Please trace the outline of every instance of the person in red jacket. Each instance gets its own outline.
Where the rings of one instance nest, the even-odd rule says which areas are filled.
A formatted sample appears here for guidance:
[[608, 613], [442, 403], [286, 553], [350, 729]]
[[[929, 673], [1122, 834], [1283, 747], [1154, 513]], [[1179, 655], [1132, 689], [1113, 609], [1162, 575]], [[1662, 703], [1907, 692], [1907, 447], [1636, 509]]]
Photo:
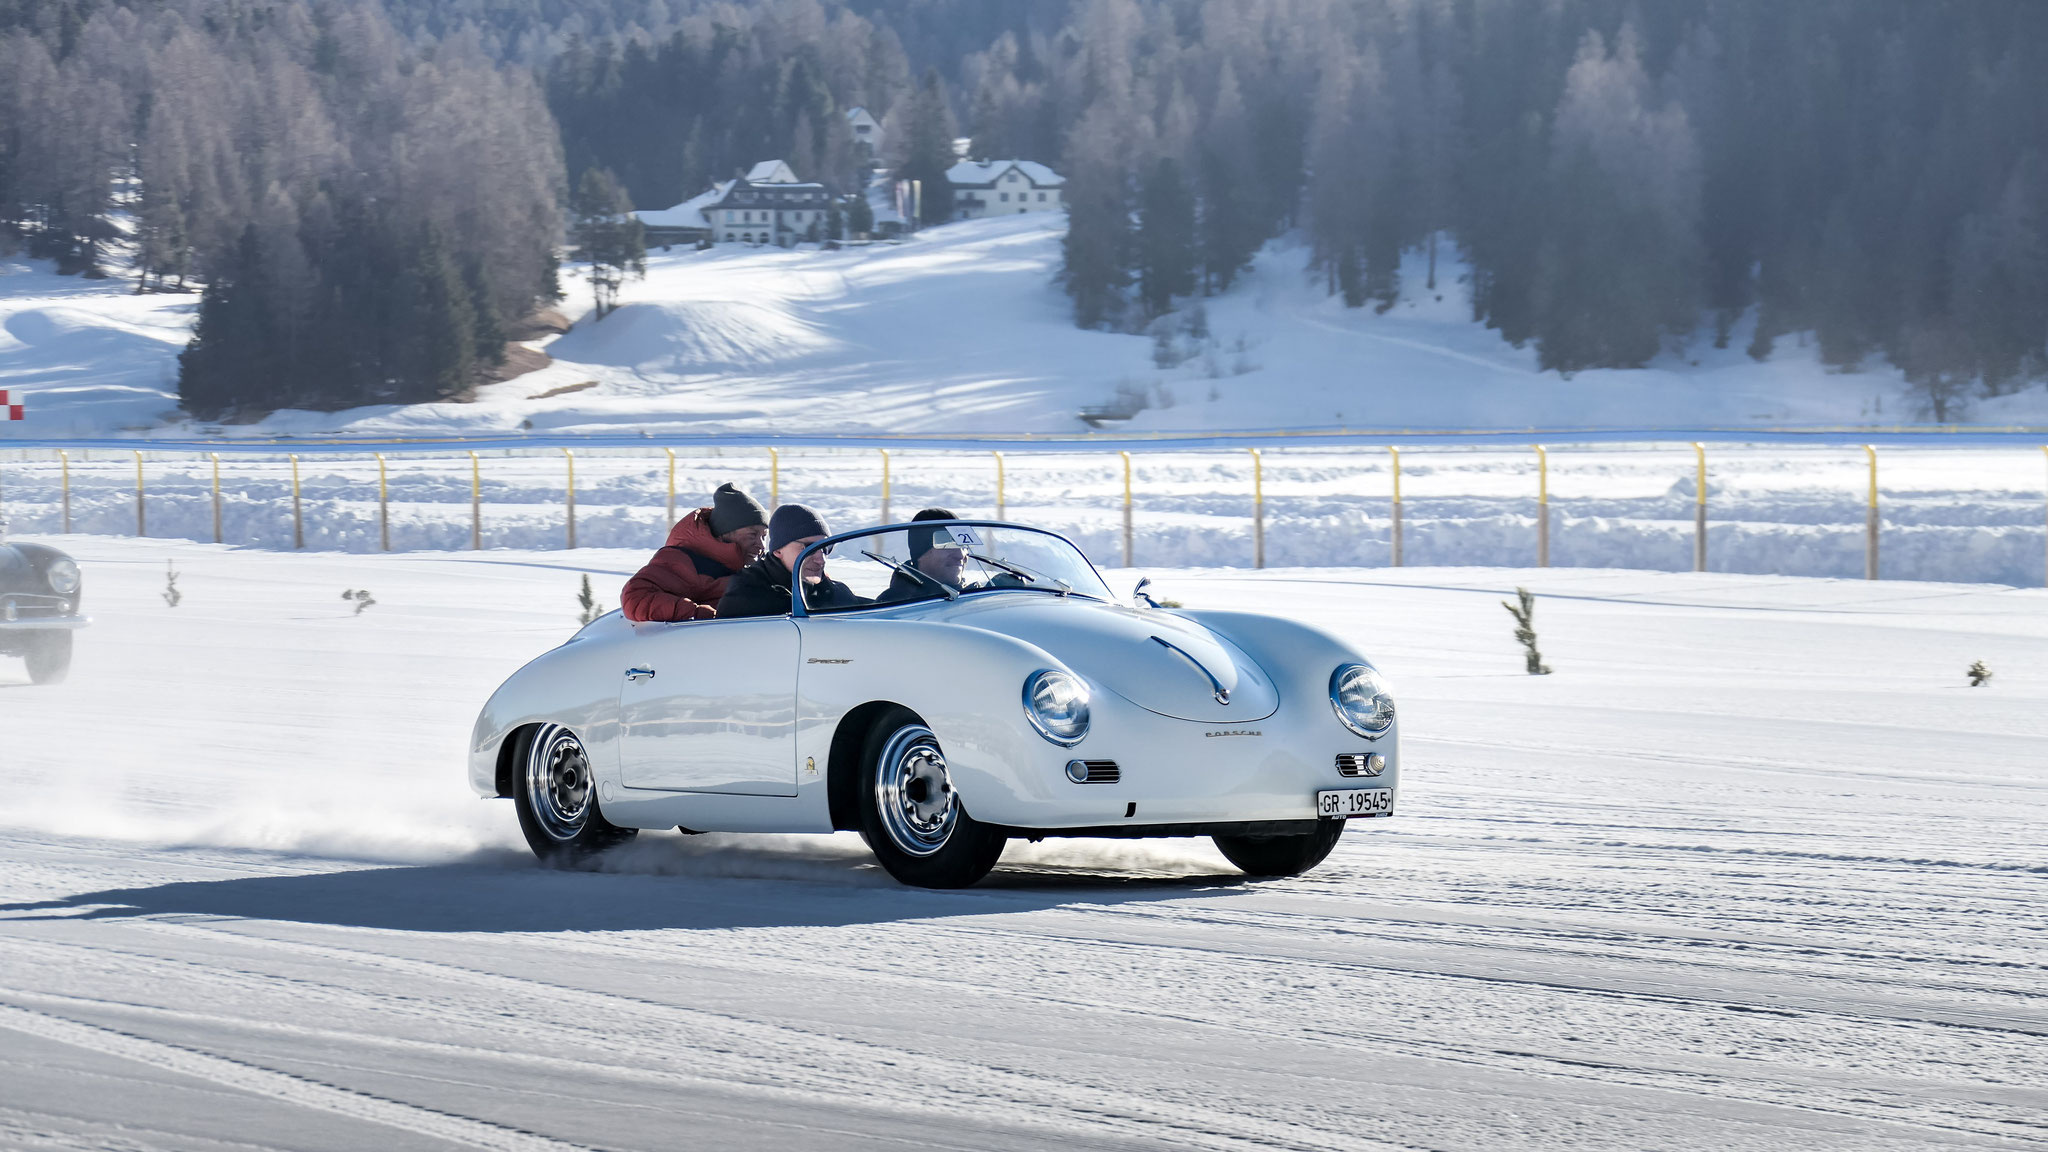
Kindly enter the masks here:
[[620, 597], [624, 615], [631, 621], [684, 621], [714, 618], [731, 576], [761, 555], [768, 531], [766, 511], [752, 497], [729, 482], [715, 489], [712, 505], [692, 511], [673, 525], [665, 544], [625, 586]]

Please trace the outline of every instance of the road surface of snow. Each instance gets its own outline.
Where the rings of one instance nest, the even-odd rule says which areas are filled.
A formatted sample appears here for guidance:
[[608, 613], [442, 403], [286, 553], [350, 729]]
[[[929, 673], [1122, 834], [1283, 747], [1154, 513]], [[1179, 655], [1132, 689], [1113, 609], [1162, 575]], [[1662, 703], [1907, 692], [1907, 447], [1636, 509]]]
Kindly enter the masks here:
[[[1904, 1149], [2048, 1145], [2042, 897], [2048, 874], [2048, 592], [1946, 585], [1584, 570], [1153, 571], [1156, 592], [1196, 605], [1261, 607], [1318, 622], [1362, 643], [1395, 679], [1407, 737], [1401, 812], [1350, 832], [1327, 865], [1298, 880], [1247, 883], [1202, 841], [1016, 845], [987, 884], [958, 894], [895, 887], [851, 837], [643, 837], [600, 872], [541, 871], [523, 853], [508, 805], [468, 796], [460, 753], [478, 703], [508, 670], [569, 634], [582, 572], [610, 599], [640, 550], [352, 555], [247, 551], [164, 541], [74, 538], [95, 619], [67, 684], [31, 689], [10, 660], [0, 674], [0, 1146], [125, 1149], [1208, 1148]], [[1523, 676], [1500, 600], [1519, 583], [1533, 588], [1549, 677]], [[378, 602], [357, 617], [339, 595], [367, 587]], [[1963, 668], [1981, 658], [1995, 679], [1966, 688]], [[185, 599], [162, 602], [168, 564]]]

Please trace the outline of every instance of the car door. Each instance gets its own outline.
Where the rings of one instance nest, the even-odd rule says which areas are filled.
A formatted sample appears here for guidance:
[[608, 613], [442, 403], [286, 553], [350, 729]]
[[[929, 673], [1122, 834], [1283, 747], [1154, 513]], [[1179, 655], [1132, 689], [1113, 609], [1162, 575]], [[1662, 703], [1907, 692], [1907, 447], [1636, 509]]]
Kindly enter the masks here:
[[788, 616], [637, 626], [631, 665], [620, 669], [621, 779], [627, 787], [776, 796], [796, 795], [795, 717], [799, 632]]

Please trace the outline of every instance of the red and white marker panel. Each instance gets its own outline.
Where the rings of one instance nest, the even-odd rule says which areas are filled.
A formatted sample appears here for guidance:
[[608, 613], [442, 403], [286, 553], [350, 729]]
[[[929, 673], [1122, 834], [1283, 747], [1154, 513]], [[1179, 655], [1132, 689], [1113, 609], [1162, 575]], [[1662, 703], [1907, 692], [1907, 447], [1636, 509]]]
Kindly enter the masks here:
[[14, 421], [25, 420], [25, 405], [20, 403], [11, 403], [8, 391], [0, 389], [0, 412], [4, 412], [6, 419]]

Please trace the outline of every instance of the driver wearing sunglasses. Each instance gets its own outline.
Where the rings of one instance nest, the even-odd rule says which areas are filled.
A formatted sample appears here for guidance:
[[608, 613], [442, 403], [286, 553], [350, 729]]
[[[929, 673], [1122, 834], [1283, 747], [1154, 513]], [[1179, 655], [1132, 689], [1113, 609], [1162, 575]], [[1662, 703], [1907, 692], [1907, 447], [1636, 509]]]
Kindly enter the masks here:
[[[718, 608], [719, 618], [786, 615], [790, 612], [793, 582], [790, 568], [807, 547], [831, 534], [818, 513], [803, 505], [786, 504], [776, 509], [769, 522], [767, 552], [734, 575]], [[825, 574], [825, 560], [829, 549], [819, 549], [804, 560], [801, 573], [806, 606], [814, 610], [853, 606], [869, 602]]]

